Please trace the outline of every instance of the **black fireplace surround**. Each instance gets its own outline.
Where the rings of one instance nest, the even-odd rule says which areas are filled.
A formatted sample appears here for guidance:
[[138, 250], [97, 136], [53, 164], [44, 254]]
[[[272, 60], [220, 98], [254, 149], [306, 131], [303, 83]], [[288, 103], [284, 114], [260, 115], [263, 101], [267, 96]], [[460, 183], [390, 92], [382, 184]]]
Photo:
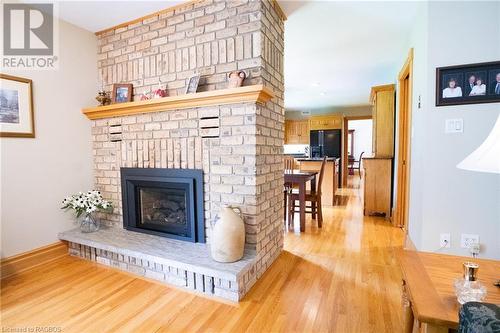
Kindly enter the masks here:
[[202, 170], [188, 169], [131, 168], [121, 168], [122, 205], [123, 209], [123, 225], [125, 229], [133, 231], [145, 233], [187, 241], [205, 243], [205, 234], [203, 200], [203, 177]]

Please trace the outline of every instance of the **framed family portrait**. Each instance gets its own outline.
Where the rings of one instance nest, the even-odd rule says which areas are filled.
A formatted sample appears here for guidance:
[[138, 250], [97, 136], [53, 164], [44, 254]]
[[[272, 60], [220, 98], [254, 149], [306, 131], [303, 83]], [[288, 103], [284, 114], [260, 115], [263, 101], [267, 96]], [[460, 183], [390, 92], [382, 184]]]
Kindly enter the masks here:
[[113, 84], [112, 93], [112, 103], [116, 103], [131, 102], [133, 97], [133, 85], [131, 84]]
[[4, 74], [0, 74], [0, 137], [12, 137], [35, 138], [34, 119], [33, 101], [32, 92], [32, 80], [24, 78], [12, 76]]
[[192, 76], [191, 76], [188, 81], [187, 83], [186, 90], [186, 94], [195, 93], [196, 93], [200, 79], [200, 74], [196, 74]]
[[455, 66], [441, 67], [436, 69], [436, 106], [484, 103], [500, 102], [500, 61], [490, 62]]

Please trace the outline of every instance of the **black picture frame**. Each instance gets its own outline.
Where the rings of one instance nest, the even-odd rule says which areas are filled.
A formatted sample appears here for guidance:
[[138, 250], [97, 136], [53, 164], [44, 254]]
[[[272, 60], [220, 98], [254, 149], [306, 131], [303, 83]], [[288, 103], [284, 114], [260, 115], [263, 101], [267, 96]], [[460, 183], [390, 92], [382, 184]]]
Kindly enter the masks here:
[[466, 104], [493, 103], [500, 102], [500, 61], [489, 62], [470, 64], [441, 67], [436, 68], [436, 106], [462, 105]]

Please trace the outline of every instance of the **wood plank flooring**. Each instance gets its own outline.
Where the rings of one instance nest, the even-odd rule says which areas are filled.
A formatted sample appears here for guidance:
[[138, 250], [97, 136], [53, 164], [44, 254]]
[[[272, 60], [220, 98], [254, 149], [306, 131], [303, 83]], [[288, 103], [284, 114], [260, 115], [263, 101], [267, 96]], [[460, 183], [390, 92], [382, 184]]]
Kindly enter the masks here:
[[325, 219], [322, 230], [308, 219], [305, 233], [299, 233], [298, 229], [286, 232], [285, 251], [238, 305], [223, 303], [133, 276], [96, 264], [67, 256], [45, 265], [3, 280], [1, 287], [1, 306], [0, 315], [2, 332], [25, 328], [52, 327], [61, 332], [327, 332], [396, 332], [401, 330], [400, 305], [400, 289], [401, 273], [396, 261], [395, 249], [402, 246], [403, 238], [401, 230], [393, 227], [381, 218], [362, 216], [362, 193], [356, 176], [351, 178], [353, 188], [341, 190], [340, 202], [344, 205], [324, 209]]

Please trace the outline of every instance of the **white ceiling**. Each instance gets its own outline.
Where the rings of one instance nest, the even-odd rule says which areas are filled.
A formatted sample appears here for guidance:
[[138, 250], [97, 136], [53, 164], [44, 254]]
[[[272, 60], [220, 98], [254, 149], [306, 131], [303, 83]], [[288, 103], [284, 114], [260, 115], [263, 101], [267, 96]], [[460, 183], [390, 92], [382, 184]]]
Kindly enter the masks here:
[[285, 24], [285, 105], [288, 110], [307, 110], [319, 108], [368, 104], [370, 89], [372, 85], [393, 83], [407, 53], [409, 35], [418, 4], [414, 2], [393, 2], [327, 1], [301, 2], [301, 7], [297, 1], [283, 1], [282, 5], [286, 13], [289, 5], [295, 7]]
[[[418, 3], [401, 1], [390, 2], [372, 1], [312, 1], [278, 0], [289, 19], [285, 22], [285, 107], [290, 110], [309, 110], [319, 108], [358, 105], [367, 104], [371, 85], [392, 83], [408, 47], [408, 37], [417, 9]], [[99, 31], [178, 4], [186, 1], [65, 1], [59, 2], [59, 18], [92, 32]]]
[[169, 7], [177, 5], [185, 1], [180, 0], [144, 1], [137, 0], [135, 1], [58, 1], [59, 17], [68, 22], [87, 30], [94, 32], [100, 31], [124, 23]]

